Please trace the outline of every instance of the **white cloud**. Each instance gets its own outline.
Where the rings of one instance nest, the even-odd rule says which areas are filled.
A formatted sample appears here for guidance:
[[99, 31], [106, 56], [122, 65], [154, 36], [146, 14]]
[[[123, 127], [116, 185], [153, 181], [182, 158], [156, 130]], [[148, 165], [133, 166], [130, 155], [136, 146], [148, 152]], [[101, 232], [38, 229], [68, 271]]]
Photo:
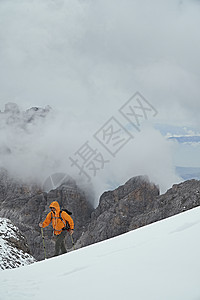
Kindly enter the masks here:
[[146, 1], [94, 1], [19, 1], [1, 1], [1, 50], [1, 88], [0, 98], [2, 102], [17, 101], [27, 108], [32, 104], [37, 105], [50, 105], [70, 108], [81, 112], [90, 107], [91, 102], [100, 103], [103, 111], [108, 101], [113, 104], [122, 102], [138, 89], [147, 97], [153, 100], [158, 107], [168, 112], [168, 106], [177, 101], [183, 109], [194, 111], [194, 106], [199, 104], [198, 82], [199, 78], [199, 64], [198, 55], [200, 48], [200, 44], [198, 36], [199, 14], [199, 3], [194, 1], [154, 1], [150, 3]]
[[[49, 1], [45, 0], [41, 1], [13, 1], [1, 0], [0, 5], [0, 18], [1, 22], [0, 37], [0, 109], [3, 110], [4, 104], [9, 101], [17, 103], [23, 110], [33, 106], [43, 106], [50, 104], [59, 116], [56, 120], [50, 120], [41, 132], [39, 138], [35, 130], [29, 137], [17, 135], [12, 141], [19, 145], [18, 137], [28, 151], [20, 157], [19, 152], [10, 166], [18, 170], [21, 162], [26, 160], [27, 172], [31, 169], [35, 174], [45, 160], [43, 168], [47, 173], [55, 169], [51, 166], [50, 161], [62, 171], [66, 157], [74, 153], [86, 140], [90, 139], [95, 131], [101, 126], [138, 90], [155, 106], [159, 113], [157, 117], [160, 122], [198, 126], [199, 122], [199, 59], [200, 45], [198, 29], [200, 24], [199, 14], [200, 6], [199, 1], [171, 1], [157, 0], [151, 1], [127, 0], [122, 2], [118, 0], [84, 1]], [[152, 138], [165, 155], [167, 162], [170, 157], [170, 150], [161, 139], [152, 132]], [[171, 163], [169, 169], [163, 162], [160, 170], [169, 170], [163, 173], [163, 187], [165, 179], [170, 185], [170, 176], [174, 180]], [[160, 172], [151, 163], [144, 170], [139, 163], [141, 171], [149, 173], [153, 177]], [[158, 159], [158, 166], [161, 162], [160, 150], [152, 148], [153, 161]], [[144, 144], [138, 140], [138, 146], [134, 148], [141, 154], [140, 147]], [[115, 170], [115, 165], [111, 163], [109, 168]], [[139, 156], [138, 162], [143, 161], [143, 155]], [[131, 161], [127, 159], [124, 164]], [[131, 158], [134, 165], [135, 160]]]

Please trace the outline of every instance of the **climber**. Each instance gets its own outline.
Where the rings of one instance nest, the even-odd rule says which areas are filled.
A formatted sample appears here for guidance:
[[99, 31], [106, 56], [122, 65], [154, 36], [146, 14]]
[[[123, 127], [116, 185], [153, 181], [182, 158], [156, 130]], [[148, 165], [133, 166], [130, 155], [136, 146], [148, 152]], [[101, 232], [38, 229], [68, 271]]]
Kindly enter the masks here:
[[60, 251], [62, 255], [63, 254], [67, 252], [64, 241], [67, 231], [71, 236], [73, 233], [74, 227], [74, 223], [72, 219], [67, 212], [63, 211], [60, 210], [60, 206], [58, 202], [54, 200], [50, 205], [51, 212], [48, 213], [45, 220], [44, 221], [39, 223], [39, 227], [44, 228], [48, 226], [51, 222], [52, 220], [52, 225], [54, 230], [55, 244], [55, 251], [54, 256], [60, 255]]

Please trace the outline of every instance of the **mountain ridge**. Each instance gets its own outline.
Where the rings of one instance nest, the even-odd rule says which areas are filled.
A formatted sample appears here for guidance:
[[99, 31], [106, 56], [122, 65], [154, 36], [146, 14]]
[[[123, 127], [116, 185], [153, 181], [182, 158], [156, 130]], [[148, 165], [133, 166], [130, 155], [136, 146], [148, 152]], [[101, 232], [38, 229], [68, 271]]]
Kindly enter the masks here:
[[25, 238], [19, 230], [15, 225], [11, 223], [11, 221], [5, 218], [0, 218], [0, 269], [4, 270], [7, 269], [19, 267], [34, 263], [36, 260], [30, 255], [30, 251]]
[[[49, 206], [52, 201], [57, 200], [60, 204], [61, 208], [66, 208], [72, 211], [75, 223], [74, 240], [76, 248], [80, 248], [124, 233], [129, 231], [169, 217], [200, 205], [200, 181], [196, 180], [191, 180], [183, 182], [179, 184], [174, 184], [165, 194], [159, 195], [159, 190], [157, 186], [149, 181], [148, 177], [144, 176], [133, 177], [113, 191], [108, 191], [102, 194], [99, 201], [99, 205], [94, 209], [86, 196], [84, 191], [79, 188], [74, 180], [70, 179], [57, 188], [47, 193], [35, 188], [28, 190], [13, 181], [9, 182], [9, 176], [5, 177], [0, 177], [0, 217], [5, 217], [10, 219], [20, 230], [25, 236], [28, 242], [32, 254], [38, 261], [44, 258], [41, 233], [38, 225], [41, 220], [43, 220], [49, 211]], [[54, 243], [52, 240], [52, 228], [50, 226], [44, 229], [46, 248], [48, 257], [53, 256], [54, 250]], [[68, 251], [73, 250], [71, 240], [68, 235], [67, 240], [66, 239]]]

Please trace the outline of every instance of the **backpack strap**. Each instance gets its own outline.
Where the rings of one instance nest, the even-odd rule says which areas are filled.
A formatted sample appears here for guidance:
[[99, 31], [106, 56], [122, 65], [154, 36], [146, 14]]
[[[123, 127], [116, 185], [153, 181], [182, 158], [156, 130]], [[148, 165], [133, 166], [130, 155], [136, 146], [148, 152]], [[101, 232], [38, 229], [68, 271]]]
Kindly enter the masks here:
[[53, 212], [51, 210], [51, 218], [50, 222], [51, 222], [53, 217], [52, 218], [52, 214]]
[[[69, 230], [70, 228], [70, 226], [67, 220], [66, 221], [66, 225], [65, 222], [62, 217], [62, 212], [66, 210], [60, 210], [59, 214], [59, 218], [60, 218], [64, 225], [64, 226], [62, 230]], [[52, 216], [52, 211], [51, 214], [51, 218], [50, 222], [51, 222], [53, 217]]]
[[70, 228], [70, 226], [67, 220], [64, 220], [66, 221], [66, 225], [65, 223], [62, 217], [62, 214], [63, 210], [60, 210], [59, 216], [64, 225], [63, 229], [61, 230], [69, 230]]
[[65, 211], [68, 215], [72, 215], [72, 212], [66, 209], [63, 209], [63, 211]]
[[65, 223], [62, 217], [62, 210], [60, 210], [59, 215], [59, 217], [65, 226]]

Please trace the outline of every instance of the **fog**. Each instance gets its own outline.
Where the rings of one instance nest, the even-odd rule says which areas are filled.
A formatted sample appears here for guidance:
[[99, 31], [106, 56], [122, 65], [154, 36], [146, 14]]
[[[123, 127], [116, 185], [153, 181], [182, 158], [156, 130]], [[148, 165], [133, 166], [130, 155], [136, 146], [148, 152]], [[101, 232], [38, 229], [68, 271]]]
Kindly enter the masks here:
[[[83, 180], [83, 174], [79, 176], [79, 170], [71, 166], [70, 158], [87, 140], [99, 152], [109, 160], [91, 179], [89, 185], [93, 185], [98, 196], [106, 189], [123, 183], [132, 176], [145, 174], [164, 191], [180, 179], [176, 177], [172, 155], [175, 146], [167, 142], [153, 127], [153, 122], [166, 123], [199, 128], [199, 63], [200, 43], [198, 30], [200, 23], [200, 2], [195, 0], [169, 1], [110, 0], [92, 1], [88, 0], [60, 1], [24, 1], [0, 0], [0, 110], [4, 112], [4, 105], [11, 101], [18, 105], [21, 113], [32, 107], [44, 107], [50, 105], [52, 109], [46, 118], [31, 123], [28, 133], [19, 126], [12, 126], [1, 120], [1, 145], [11, 149], [10, 154], [0, 153], [1, 166], [8, 168], [12, 173], [27, 180], [44, 181], [46, 177], [56, 172], [63, 172]], [[113, 157], [95, 140], [93, 135], [113, 116], [122, 123], [123, 121], [118, 111], [136, 91], [140, 92], [158, 112], [155, 117], [150, 116], [142, 123], [140, 133], [133, 128], [128, 129], [134, 137]]]

